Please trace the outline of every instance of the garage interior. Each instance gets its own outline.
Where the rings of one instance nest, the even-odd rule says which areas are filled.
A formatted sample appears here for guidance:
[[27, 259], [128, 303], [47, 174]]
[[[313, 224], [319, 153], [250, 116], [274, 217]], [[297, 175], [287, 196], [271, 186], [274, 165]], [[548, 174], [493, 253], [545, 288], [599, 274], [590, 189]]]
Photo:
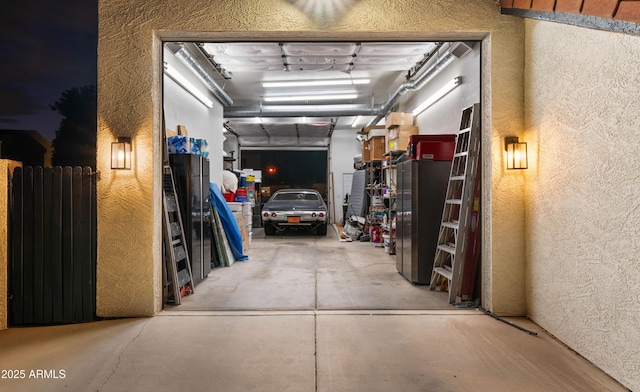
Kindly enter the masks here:
[[[263, 235], [260, 208], [278, 188], [314, 188], [322, 194], [328, 207], [329, 222], [336, 226], [330, 235], [345, 252], [329, 257], [339, 263], [358, 259], [373, 260], [385, 266], [388, 277], [381, 283], [362, 273], [361, 280], [340, 283], [370, 290], [364, 302], [329, 304], [329, 308], [414, 309], [447, 308], [449, 302], [440, 290], [429, 290], [432, 263], [421, 261], [421, 279], [407, 275], [403, 281], [401, 254], [396, 254], [396, 162], [408, 160], [407, 148], [410, 135], [457, 136], [462, 109], [480, 101], [480, 45], [475, 42], [287, 42], [171, 42], [164, 45], [164, 113], [170, 138], [180, 138], [175, 130], [188, 130], [186, 136], [206, 140], [221, 129], [224, 134], [224, 157], [208, 157], [210, 181], [217, 184], [221, 171], [234, 172], [240, 182], [248, 174], [252, 181], [249, 200], [252, 211], [239, 221], [250, 264], [259, 255], [249, 249], [254, 246], [259, 248], [263, 241], [277, 241]], [[252, 300], [237, 301], [227, 296], [196, 294], [185, 299], [177, 309], [229, 309], [236, 303], [239, 309], [251, 309]], [[217, 274], [233, 274], [219, 270], [213, 261], [213, 271], [194, 278], [195, 285], [205, 287], [202, 291], [226, 290], [227, 285], [268, 286], [263, 277], [274, 275], [270, 273], [255, 274], [262, 280], [251, 282], [245, 275], [234, 284], [217, 282]], [[437, 228], [444, 206], [422, 195], [433, 211], [429, 218]], [[360, 216], [362, 235], [345, 235], [344, 225]], [[393, 147], [396, 136], [389, 142], [390, 127], [400, 124], [403, 143]], [[368, 242], [370, 248], [351, 253], [345, 240]], [[222, 105], [222, 119], [210, 117], [212, 102], [217, 100]], [[288, 309], [300, 306], [275, 302], [258, 308]], [[207, 261], [214, 246], [201, 248], [197, 259]], [[353, 186], [353, 177], [366, 173], [367, 183]], [[422, 259], [434, 258], [431, 248], [413, 256]], [[438, 170], [448, 176], [451, 165], [450, 157]], [[381, 223], [383, 213], [385, 224], [384, 237], [376, 232]], [[415, 235], [415, 248], [426, 234], [423, 230]], [[418, 295], [419, 299], [407, 299], [402, 290]], [[382, 286], [396, 287], [381, 296]], [[378, 297], [390, 299], [376, 303], [369, 300]], [[365, 271], [370, 267], [365, 262], [358, 267]], [[444, 199], [445, 187], [437, 191]], [[419, 181], [427, 183], [434, 180], [428, 177]], [[289, 282], [304, 281], [294, 276]], [[299, 233], [289, 232], [297, 241]], [[295, 251], [288, 257], [299, 258]], [[209, 266], [195, 271], [209, 271]], [[480, 297], [474, 294], [468, 302]], [[302, 254], [304, 248], [294, 248]], [[271, 259], [272, 266], [280, 262]]]

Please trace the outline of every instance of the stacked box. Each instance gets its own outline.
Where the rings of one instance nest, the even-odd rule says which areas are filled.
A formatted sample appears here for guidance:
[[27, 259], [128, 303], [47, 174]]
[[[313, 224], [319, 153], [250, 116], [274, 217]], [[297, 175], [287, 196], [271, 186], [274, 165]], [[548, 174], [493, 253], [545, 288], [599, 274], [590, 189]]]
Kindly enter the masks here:
[[385, 136], [376, 136], [369, 140], [370, 154], [371, 160], [382, 160], [385, 152]]
[[390, 152], [402, 151], [406, 151], [408, 146], [409, 141], [409, 137], [400, 137], [402, 138], [391, 139], [390, 138], [388, 147]]
[[[375, 137], [381, 137], [385, 136], [386, 131], [384, 127], [383, 126], [379, 126], [374, 129], [372, 129], [368, 132], [366, 140], [370, 140]], [[372, 128], [374, 127], [369, 127]]]
[[364, 140], [362, 143], [362, 160], [363, 162], [367, 162], [371, 160], [370, 156], [370, 152], [369, 147], [370, 141], [368, 140]]
[[368, 162], [374, 160], [382, 160], [383, 156], [385, 152], [385, 140], [386, 140], [384, 136], [376, 136], [363, 142], [362, 157], [362, 162]]
[[409, 125], [411, 126], [396, 126], [386, 129], [387, 133], [385, 137], [385, 144], [386, 152], [406, 151], [408, 146], [409, 142], [411, 136], [419, 134], [419, 128], [416, 126]]
[[404, 126], [396, 126], [389, 128], [389, 139], [395, 139], [403, 137], [408, 137], [413, 135], [417, 135], [419, 130], [417, 126], [409, 125]]
[[392, 112], [386, 117], [385, 122], [385, 128], [389, 129], [393, 127], [400, 126], [413, 125], [413, 114], [409, 112], [410, 113], [398, 112]]
[[363, 135], [368, 135], [374, 130], [381, 129], [385, 129], [385, 126], [364, 126], [364, 127], [360, 129], [357, 133]]

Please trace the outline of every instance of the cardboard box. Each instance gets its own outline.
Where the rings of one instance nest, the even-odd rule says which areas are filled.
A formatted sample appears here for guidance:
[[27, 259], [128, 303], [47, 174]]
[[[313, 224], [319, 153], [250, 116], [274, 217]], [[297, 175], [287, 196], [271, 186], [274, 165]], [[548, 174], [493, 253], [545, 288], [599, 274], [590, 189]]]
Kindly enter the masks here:
[[389, 129], [385, 129], [386, 132], [385, 137], [384, 146], [385, 144], [385, 154], [387, 154], [390, 152], [389, 147], [389, 139], [390, 141], [389, 133]]
[[382, 160], [383, 156], [385, 152], [385, 137], [381, 136], [378, 136], [363, 142], [362, 153], [362, 162], [368, 162], [374, 160]]
[[362, 142], [362, 160], [363, 162], [367, 162], [371, 160], [370, 156], [370, 152], [369, 147], [370, 141], [368, 140], [366, 140]]
[[409, 141], [409, 137], [399, 137], [401, 138], [389, 139], [389, 151], [406, 151]]
[[368, 135], [371, 130], [380, 129], [385, 129], [385, 126], [363, 126], [357, 133], [359, 134]]
[[408, 137], [414, 135], [418, 135], [419, 131], [418, 126], [409, 125], [404, 126], [396, 126], [389, 128], [389, 139], [395, 139], [401, 137]]
[[385, 137], [383, 136], [373, 137], [373, 138], [369, 140], [370, 160], [382, 160], [385, 152]]
[[177, 125], [177, 131], [179, 135], [183, 135], [188, 136], [188, 132], [186, 128], [186, 126], [182, 125]]
[[413, 114], [409, 112], [408, 113], [400, 112], [392, 112], [386, 117], [385, 122], [385, 128], [389, 128], [397, 126], [413, 125]]
[[380, 129], [371, 129], [367, 135], [367, 140], [369, 140], [375, 137], [381, 137], [385, 136], [387, 130], [382, 127], [378, 128]]
[[250, 246], [250, 239], [249, 234], [250, 230], [248, 229], [248, 225], [245, 216], [240, 212], [234, 212], [233, 214], [239, 227], [242, 238], [242, 242], [243, 252], [244, 253], [249, 250]]

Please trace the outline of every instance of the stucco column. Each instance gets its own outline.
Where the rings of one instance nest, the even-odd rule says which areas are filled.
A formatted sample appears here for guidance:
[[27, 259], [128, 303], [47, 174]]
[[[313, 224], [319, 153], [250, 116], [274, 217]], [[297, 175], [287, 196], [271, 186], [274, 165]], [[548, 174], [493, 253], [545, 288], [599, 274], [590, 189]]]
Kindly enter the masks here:
[[21, 162], [0, 159], [0, 206], [2, 206], [0, 209], [0, 330], [8, 328], [9, 313], [7, 292], [9, 288], [8, 281], [9, 254], [8, 247], [10, 238], [8, 230], [9, 220], [9, 187], [11, 180], [11, 174], [15, 167], [21, 166]]

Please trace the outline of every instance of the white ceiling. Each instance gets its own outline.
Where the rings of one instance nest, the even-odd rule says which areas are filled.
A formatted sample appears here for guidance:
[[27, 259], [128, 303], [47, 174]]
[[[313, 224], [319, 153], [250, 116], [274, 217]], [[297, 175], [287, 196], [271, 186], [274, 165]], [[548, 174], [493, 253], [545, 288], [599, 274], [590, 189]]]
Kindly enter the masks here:
[[[241, 146], [327, 145], [332, 132], [348, 129], [359, 129], [375, 118], [375, 109], [386, 103], [403, 82], [412, 80], [440, 57], [443, 50], [451, 45], [431, 42], [208, 42], [206, 43], [185, 43], [210, 63], [203, 67], [217, 86], [226, 93], [233, 103], [225, 107], [225, 128], [238, 136]], [[370, 84], [349, 84], [341, 86], [299, 87], [263, 87], [262, 82], [283, 81], [326, 80], [340, 80], [370, 79]], [[297, 100], [297, 95], [349, 93], [357, 94], [356, 99], [321, 101]], [[265, 103], [264, 98], [271, 96], [288, 96], [292, 101], [281, 103]], [[357, 114], [363, 114], [357, 127], [351, 126]], [[178, 52], [185, 45], [173, 43], [172, 52]]]

